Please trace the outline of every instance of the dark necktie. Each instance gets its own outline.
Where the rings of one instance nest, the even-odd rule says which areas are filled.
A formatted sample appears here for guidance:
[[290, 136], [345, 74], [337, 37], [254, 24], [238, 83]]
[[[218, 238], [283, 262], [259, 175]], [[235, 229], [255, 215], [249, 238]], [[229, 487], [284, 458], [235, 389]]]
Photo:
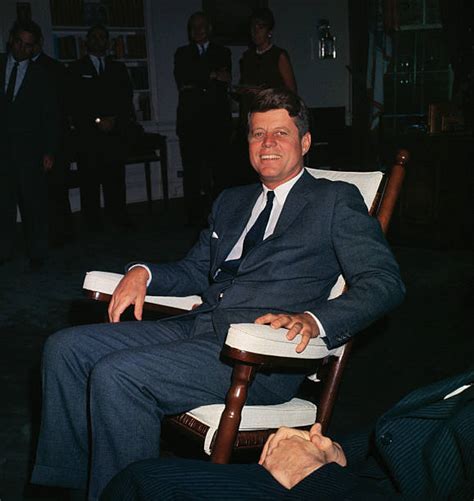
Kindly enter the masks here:
[[214, 278], [219, 277], [219, 280], [224, 279], [222, 280], [233, 278], [236, 274], [242, 260], [245, 256], [255, 245], [263, 240], [263, 239], [272, 209], [274, 197], [275, 195], [273, 191], [267, 191], [267, 202], [262, 212], [260, 213], [255, 222], [246, 235], [243, 244], [241, 258], [225, 261], [221, 266]]
[[103, 61], [102, 63], [102, 58], [99, 57], [98, 75], [100, 76], [104, 72]]
[[204, 56], [206, 52], [206, 48], [205, 45], [199, 45], [199, 50], [200, 56]]
[[244, 257], [255, 245], [263, 240], [266, 228], [269, 220], [273, 205], [273, 202], [275, 195], [274, 191], [267, 191], [267, 201], [265, 207], [256, 220], [253, 226], [251, 227], [246, 236], [243, 243], [242, 257]]
[[16, 83], [17, 74], [19, 63], [17, 62], [16, 61], [11, 72], [7, 88], [6, 95], [7, 102], [13, 102], [14, 98], [14, 94]]

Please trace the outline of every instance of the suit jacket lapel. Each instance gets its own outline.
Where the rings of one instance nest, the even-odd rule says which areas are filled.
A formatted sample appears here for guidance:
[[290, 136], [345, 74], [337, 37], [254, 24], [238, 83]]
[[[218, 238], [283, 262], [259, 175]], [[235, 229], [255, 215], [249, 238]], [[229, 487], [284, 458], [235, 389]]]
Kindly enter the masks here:
[[[88, 74], [93, 76], [93, 78], [97, 78], [98, 76], [97, 71], [89, 55], [87, 55], [83, 57], [83, 67], [81, 70], [81, 74]], [[105, 65], [104, 67], [104, 72], [105, 70]]]
[[32, 67], [32, 63], [30, 62], [29, 62], [23, 79], [17, 93], [15, 97], [14, 102], [20, 99], [21, 99], [21, 95], [26, 88], [30, 85], [30, 81], [32, 77], [32, 71], [34, 71]]
[[251, 189], [248, 197], [241, 197], [231, 212], [226, 219], [223, 225], [223, 234], [219, 236], [219, 246], [216, 253], [215, 263], [219, 263], [223, 262], [237, 242], [245, 227], [250, 217], [251, 213], [256, 201], [262, 190], [261, 185], [257, 184]]
[[259, 245], [263, 245], [275, 238], [277, 238], [285, 232], [292, 224], [296, 219], [307, 203], [306, 197], [305, 195], [310, 188], [309, 184], [315, 180], [306, 172], [304, 172], [300, 179], [295, 184], [288, 195], [274, 231], [270, 237], [266, 239]]

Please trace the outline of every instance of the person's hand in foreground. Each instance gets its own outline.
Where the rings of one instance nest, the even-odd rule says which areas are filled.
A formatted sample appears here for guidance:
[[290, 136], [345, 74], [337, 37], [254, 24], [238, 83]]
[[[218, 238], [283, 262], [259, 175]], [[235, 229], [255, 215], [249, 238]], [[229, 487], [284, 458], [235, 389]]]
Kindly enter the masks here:
[[340, 445], [329, 438], [322, 435], [321, 426], [318, 422], [308, 432], [286, 428], [279, 429], [276, 434], [272, 434], [267, 441], [262, 452], [259, 462], [279, 483], [289, 490], [309, 475], [326, 464], [334, 462], [344, 467], [347, 463], [345, 455]]
[[318, 325], [314, 318], [309, 313], [291, 314], [273, 314], [269, 313], [256, 319], [254, 323], [261, 324], [269, 324], [273, 329], [284, 328], [289, 329], [287, 335], [287, 340], [293, 340], [297, 335], [301, 335], [301, 339], [299, 343], [296, 347], [296, 352], [299, 353], [303, 352], [312, 338], [316, 338], [320, 334]]
[[122, 314], [130, 305], [134, 305], [134, 315], [137, 320], [142, 320], [143, 306], [146, 294], [147, 282], [149, 277], [148, 272], [144, 267], [138, 266], [128, 271], [116, 287], [109, 305], [108, 310], [109, 321], [113, 323], [119, 322]]

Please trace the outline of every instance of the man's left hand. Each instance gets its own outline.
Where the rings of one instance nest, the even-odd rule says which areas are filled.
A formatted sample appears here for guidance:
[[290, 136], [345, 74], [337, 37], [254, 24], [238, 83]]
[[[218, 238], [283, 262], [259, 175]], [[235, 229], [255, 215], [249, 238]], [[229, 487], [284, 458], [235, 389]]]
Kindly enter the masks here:
[[313, 472], [325, 465], [327, 461], [324, 452], [320, 450], [310, 441], [299, 436], [295, 436], [280, 441], [278, 445], [271, 453], [267, 455], [262, 465], [278, 482], [289, 490]]
[[[266, 448], [266, 454], [261, 457], [259, 463], [272, 474], [275, 479], [286, 488], [290, 489], [313, 472], [326, 464], [334, 462], [343, 467], [347, 466], [347, 459], [341, 446], [321, 433], [321, 425], [317, 423], [311, 427], [310, 433], [304, 431], [285, 428], [277, 431], [272, 440], [267, 441]], [[281, 440], [275, 440], [279, 434]]]
[[287, 340], [293, 340], [297, 335], [301, 335], [301, 340], [296, 348], [296, 352], [299, 353], [303, 352], [310, 340], [310, 339], [315, 338], [319, 335], [319, 327], [313, 317], [307, 313], [293, 314], [273, 314], [269, 313], [260, 317], [255, 320], [255, 323], [260, 324], [269, 324], [273, 329], [284, 328], [289, 329], [287, 336]]
[[45, 154], [43, 157], [43, 168], [45, 172], [52, 170], [54, 163], [54, 157], [53, 155]]

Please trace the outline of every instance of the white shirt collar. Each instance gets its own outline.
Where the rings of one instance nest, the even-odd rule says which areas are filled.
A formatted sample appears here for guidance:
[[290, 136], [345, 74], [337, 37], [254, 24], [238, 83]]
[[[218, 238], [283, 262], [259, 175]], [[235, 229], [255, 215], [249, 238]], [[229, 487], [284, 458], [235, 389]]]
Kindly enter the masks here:
[[[18, 61], [19, 65], [19, 68], [23, 68], [29, 65], [29, 59], [24, 59], [26, 60]], [[12, 66], [17, 62], [15, 58], [11, 55], [13, 54], [9, 54], [8, 57], [8, 64]]]
[[264, 195], [266, 201], [267, 191], [274, 191], [276, 200], [278, 201], [279, 205], [283, 206], [289, 193], [293, 187], [303, 174], [305, 169], [303, 167], [300, 172], [294, 177], [282, 184], [277, 187], [273, 190], [271, 190], [262, 183]]
[[96, 56], [92, 54], [89, 54], [89, 57], [97, 71], [101, 60], [102, 64], [104, 70], [105, 68], [105, 56]]

